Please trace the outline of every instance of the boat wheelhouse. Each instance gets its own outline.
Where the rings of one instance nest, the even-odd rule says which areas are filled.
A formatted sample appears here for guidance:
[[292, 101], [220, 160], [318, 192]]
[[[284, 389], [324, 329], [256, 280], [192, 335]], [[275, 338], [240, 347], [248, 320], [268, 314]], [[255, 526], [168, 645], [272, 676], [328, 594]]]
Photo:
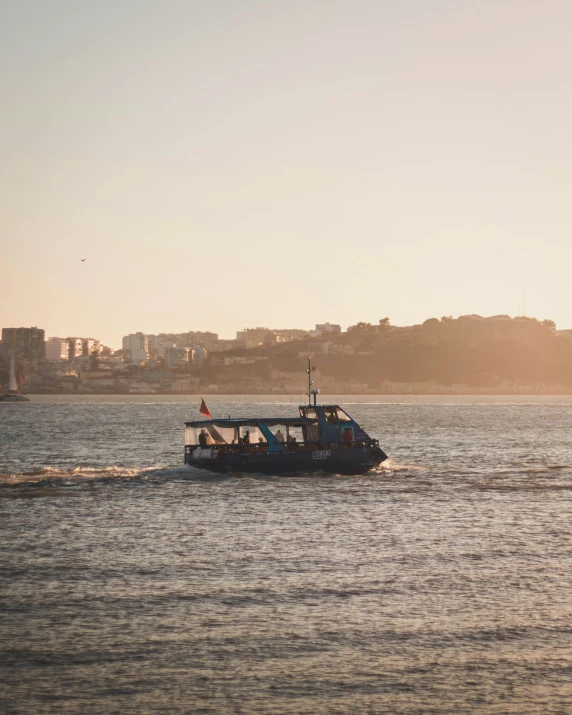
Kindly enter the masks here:
[[248, 473], [277, 474], [323, 471], [339, 474], [358, 474], [367, 472], [387, 459], [377, 440], [371, 438], [351, 416], [338, 405], [316, 405], [317, 390], [311, 390], [310, 377], [308, 395], [314, 394], [314, 404], [299, 407], [299, 417], [209, 419], [185, 423], [185, 464], [191, 465], [217, 473], [240, 472]]

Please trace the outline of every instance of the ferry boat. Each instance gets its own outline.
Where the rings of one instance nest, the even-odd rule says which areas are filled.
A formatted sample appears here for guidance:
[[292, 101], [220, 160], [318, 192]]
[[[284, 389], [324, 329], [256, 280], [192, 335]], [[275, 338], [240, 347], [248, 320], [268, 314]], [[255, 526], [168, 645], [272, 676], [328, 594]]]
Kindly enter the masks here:
[[338, 405], [316, 405], [318, 390], [312, 388], [310, 360], [308, 366], [308, 404], [299, 407], [299, 417], [209, 419], [185, 423], [185, 464], [221, 474], [235, 472], [272, 475], [314, 472], [319, 470], [330, 473], [348, 475], [363, 474], [389, 458], [380, 447], [377, 439], [372, 439], [354, 419]]

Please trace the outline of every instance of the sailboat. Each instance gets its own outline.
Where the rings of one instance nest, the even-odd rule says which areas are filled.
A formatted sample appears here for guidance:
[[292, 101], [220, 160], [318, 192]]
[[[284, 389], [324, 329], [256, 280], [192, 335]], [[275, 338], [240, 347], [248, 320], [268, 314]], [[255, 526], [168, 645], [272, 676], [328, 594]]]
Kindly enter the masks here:
[[16, 379], [14, 356], [12, 352], [10, 364], [10, 371], [8, 392], [1, 396], [0, 397], [0, 401], [9, 402], [28, 402], [31, 400], [20, 393]]

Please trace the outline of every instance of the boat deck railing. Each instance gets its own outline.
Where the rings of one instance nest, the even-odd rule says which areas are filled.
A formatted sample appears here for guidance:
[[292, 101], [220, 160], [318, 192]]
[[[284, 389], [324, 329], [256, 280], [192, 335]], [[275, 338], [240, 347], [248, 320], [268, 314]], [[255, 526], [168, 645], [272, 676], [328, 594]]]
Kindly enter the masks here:
[[[374, 439], [353, 441], [330, 443], [325, 443], [317, 441], [309, 442], [289, 442], [284, 443], [285, 451], [301, 451], [330, 449], [331, 450], [355, 448], [374, 448], [379, 446], [378, 440]], [[264, 453], [268, 452], [268, 443], [236, 444], [226, 444], [228, 443], [216, 444], [207, 444], [206, 447], [215, 450], [220, 453]], [[197, 444], [193, 445], [185, 445], [185, 455], [191, 455], [196, 449], [201, 449], [200, 445]]]

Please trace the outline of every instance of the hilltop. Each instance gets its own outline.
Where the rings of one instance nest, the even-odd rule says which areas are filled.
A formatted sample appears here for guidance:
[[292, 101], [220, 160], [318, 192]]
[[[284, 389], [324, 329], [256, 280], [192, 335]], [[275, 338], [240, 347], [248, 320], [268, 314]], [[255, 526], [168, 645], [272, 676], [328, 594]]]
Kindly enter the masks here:
[[344, 332], [326, 337], [307, 338], [288, 343], [220, 354], [206, 370], [219, 383], [225, 383], [230, 375], [277, 381], [286, 390], [303, 370], [302, 358], [313, 356], [319, 369], [322, 389], [327, 391], [392, 392], [489, 391], [532, 392], [572, 390], [572, 331], [556, 331], [554, 321], [523, 317], [470, 315], [457, 318], [428, 319], [422, 324], [405, 327], [392, 326], [387, 318], [381, 319], [378, 324], [358, 323]]

